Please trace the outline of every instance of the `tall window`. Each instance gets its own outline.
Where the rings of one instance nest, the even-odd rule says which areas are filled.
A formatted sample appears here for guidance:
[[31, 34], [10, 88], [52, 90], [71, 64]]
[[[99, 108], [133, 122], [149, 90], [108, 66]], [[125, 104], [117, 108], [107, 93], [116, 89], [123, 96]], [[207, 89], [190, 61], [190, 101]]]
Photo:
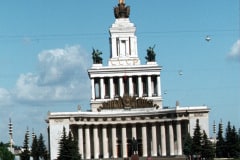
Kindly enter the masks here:
[[148, 89], [147, 76], [143, 76], [142, 78], [143, 92], [143, 97], [147, 97], [148, 95]]
[[120, 93], [119, 92], [119, 78], [118, 77], [114, 77], [113, 79], [114, 87], [114, 97], [119, 97]]
[[124, 76], [123, 79], [124, 90], [124, 94], [129, 95], [129, 78], [126, 76]]
[[153, 76], [152, 79], [152, 89], [153, 93], [152, 96], [157, 96], [158, 95], [157, 91], [158, 93], [157, 88], [157, 76]]
[[133, 96], [137, 97], [138, 95], [138, 77], [134, 76], [132, 80], [133, 80]]
[[95, 98], [98, 99], [100, 98], [100, 79], [98, 78], [96, 78], [94, 82], [96, 83], [94, 83], [95, 93]]
[[104, 78], [105, 94], [105, 98], [109, 98], [110, 96], [110, 89], [109, 84], [110, 86], [109, 82], [109, 78]]
[[121, 40], [120, 43], [120, 56], [126, 56], [126, 50], [127, 52], [126, 47], [126, 40]]

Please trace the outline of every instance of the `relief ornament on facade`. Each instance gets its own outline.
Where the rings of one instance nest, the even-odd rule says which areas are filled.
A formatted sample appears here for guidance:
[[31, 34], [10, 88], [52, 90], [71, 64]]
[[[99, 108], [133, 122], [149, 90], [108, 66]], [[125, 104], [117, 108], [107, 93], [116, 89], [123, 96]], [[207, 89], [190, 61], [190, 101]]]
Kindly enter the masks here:
[[120, 97], [116, 99], [104, 102], [102, 104], [98, 109], [99, 112], [104, 109], [120, 109], [143, 108], [150, 108], [154, 107], [158, 108], [158, 105], [155, 104], [154, 105], [152, 100], [150, 100], [143, 98], [138, 98], [127, 95], [122, 96], [124, 97]]

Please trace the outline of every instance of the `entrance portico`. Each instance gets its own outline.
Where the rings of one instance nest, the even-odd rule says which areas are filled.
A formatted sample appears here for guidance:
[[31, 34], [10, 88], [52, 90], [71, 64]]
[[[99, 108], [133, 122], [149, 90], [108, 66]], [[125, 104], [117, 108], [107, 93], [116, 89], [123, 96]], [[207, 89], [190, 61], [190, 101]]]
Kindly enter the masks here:
[[[101, 158], [117, 158], [121, 157], [125, 158], [129, 157], [133, 154], [132, 147], [132, 140], [134, 137], [137, 141], [138, 148], [137, 153], [141, 156], [145, 157], [150, 156], [155, 157], [159, 156], [163, 156], [182, 155], [182, 135], [186, 135], [189, 131], [187, 126], [189, 125], [188, 117], [188, 113], [179, 112], [177, 115], [173, 115], [176, 113], [169, 113], [169, 117], [170, 116], [177, 116], [174, 119], [163, 118], [161, 112], [155, 113], [159, 111], [151, 111], [155, 114], [145, 116], [139, 115], [135, 115], [127, 116], [129, 113], [118, 117], [108, 114], [108, 118], [100, 117], [82, 117], [82, 115], [80, 119], [77, 118], [69, 125], [72, 132], [77, 134], [79, 141], [79, 151], [82, 156], [82, 158], [87, 159], [92, 158], [96, 159]], [[83, 139], [80, 137], [84, 137]]]

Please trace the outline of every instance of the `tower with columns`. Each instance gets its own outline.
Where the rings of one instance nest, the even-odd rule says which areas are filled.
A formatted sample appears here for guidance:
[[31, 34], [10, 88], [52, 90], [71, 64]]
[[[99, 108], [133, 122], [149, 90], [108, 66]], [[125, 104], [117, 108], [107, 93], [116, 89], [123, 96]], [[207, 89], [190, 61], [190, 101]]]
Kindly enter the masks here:
[[[59, 142], [62, 132], [64, 126], [66, 131], [70, 131], [78, 141], [79, 153], [83, 159], [109, 159], [126, 158], [130, 157], [134, 154], [138, 154], [141, 158], [150, 156], [155, 157], [182, 156], [183, 139], [189, 132], [192, 136], [197, 118], [201, 127], [207, 134], [209, 133], [208, 122], [208, 116], [210, 109], [206, 106], [181, 107], [177, 102], [175, 107], [165, 108], [162, 103], [161, 82], [161, 67], [155, 61], [155, 57], [149, 58], [146, 64], [141, 64], [138, 54], [137, 45], [136, 28], [129, 18], [130, 12], [130, 7], [125, 5], [125, 1], [121, 0], [114, 10], [115, 21], [109, 29], [110, 37], [110, 57], [106, 67], [101, 63], [94, 63], [88, 71], [88, 73], [91, 83], [91, 90], [90, 111], [64, 112], [49, 112], [47, 121], [48, 125], [50, 155], [52, 160], [58, 157]], [[135, 146], [133, 146], [133, 139], [136, 141]]]
[[143, 98], [151, 101], [160, 108], [162, 108], [161, 79], [160, 78], [161, 67], [155, 61], [147, 62], [146, 64], [142, 65], [138, 56], [137, 43], [137, 38], [135, 34], [136, 28], [133, 23], [130, 22], [129, 17], [130, 11], [130, 7], [125, 5], [124, 1], [119, 1], [118, 7], [114, 7], [115, 21], [112, 25], [109, 30], [110, 36], [110, 58], [108, 61], [108, 66], [104, 66], [101, 64], [93, 64], [91, 68], [88, 71], [91, 82], [91, 108], [93, 112], [98, 111], [102, 104], [104, 102], [122, 97], [125, 95], [132, 97], [139, 98]]

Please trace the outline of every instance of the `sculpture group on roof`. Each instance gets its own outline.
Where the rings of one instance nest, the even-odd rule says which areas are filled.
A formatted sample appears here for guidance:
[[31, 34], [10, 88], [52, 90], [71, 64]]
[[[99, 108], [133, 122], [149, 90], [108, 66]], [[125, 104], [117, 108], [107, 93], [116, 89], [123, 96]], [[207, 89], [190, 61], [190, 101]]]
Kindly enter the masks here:
[[155, 46], [155, 44], [153, 47], [149, 47], [147, 50], [147, 56], [144, 58], [149, 62], [155, 62], [155, 59], [156, 55], [154, 50]]
[[93, 64], [102, 64], [102, 56], [101, 58], [102, 52], [97, 49], [96, 51], [93, 47], [92, 57], [93, 61]]

